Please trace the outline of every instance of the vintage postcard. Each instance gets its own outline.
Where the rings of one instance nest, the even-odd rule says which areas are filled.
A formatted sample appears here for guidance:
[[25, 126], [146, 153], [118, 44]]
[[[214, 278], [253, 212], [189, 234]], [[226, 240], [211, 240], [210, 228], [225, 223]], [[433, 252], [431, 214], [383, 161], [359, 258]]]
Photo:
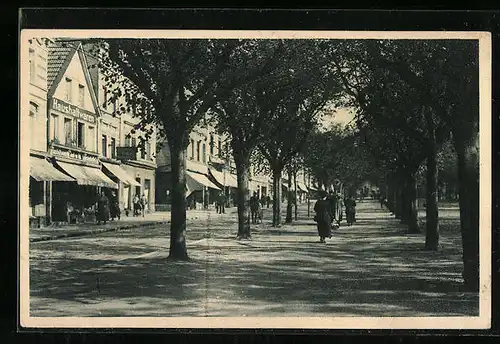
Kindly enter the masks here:
[[20, 217], [19, 296], [20, 326], [27, 328], [230, 328], [325, 329], [485, 329], [491, 327], [491, 35], [487, 32], [144, 30], [27, 30], [20, 31]]

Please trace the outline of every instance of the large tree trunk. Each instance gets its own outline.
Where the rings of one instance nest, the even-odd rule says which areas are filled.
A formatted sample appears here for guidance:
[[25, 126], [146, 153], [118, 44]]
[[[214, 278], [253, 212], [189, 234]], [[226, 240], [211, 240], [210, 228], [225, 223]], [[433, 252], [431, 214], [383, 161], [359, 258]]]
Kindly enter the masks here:
[[273, 191], [274, 195], [273, 202], [273, 218], [272, 227], [279, 227], [281, 224], [281, 175], [282, 169], [273, 169]]
[[407, 217], [406, 219], [408, 227], [408, 233], [421, 233], [418, 224], [418, 216], [416, 200], [417, 193], [417, 189], [416, 178], [415, 173], [409, 173], [406, 179], [406, 190], [405, 195], [406, 211]]
[[479, 165], [478, 161], [479, 157], [477, 147], [473, 144], [468, 145], [463, 142], [455, 142], [458, 161], [459, 196], [460, 212], [460, 219], [462, 239], [464, 268], [463, 275], [465, 289], [469, 291], [479, 291]]
[[238, 232], [237, 237], [241, 239], [247, 239], [251, 237], [250, 230], [250, 226], [249, 191], [248, 187], [249, 183], [250, 167], [250, 160], [247, 154], [235, 152], [235, 160], [237, 172], [238, 191], [237, 194], [238, 222]]
[[289, 170], [288, 175], [288, 181], [287, 200], [287, 210], [285, 223], [292, 223], [292, 215], [293, 199], [292, 201], [293, 196], [292, 189], [292, 174]]
[[398, 219], [402, 220], [403, 208], [403, 198], [402, 191], [403, 187], [397, 183], [394, 189], [394, 214], [396, 219]]
[[298, 210], [297, 193], [297, 172], [295, 171], [293, 175], [294, 183], [294, 195], [295, 199], [294, 208], [294, 216], [296, 222], [298, 218]]
[[430, 149], [428, 153], [427, 160], [426, 185], [426, 235], [425, 248], [428, 250], [437, 250], [439, 243], [439, 231], [438, 208], [438, 195], [437, 191], [438, 187], [438, 177], [437, 160], [436, 158], [437, 152], [434, 144], [434, 149]]
[[172, 195], [171, 216], [170, 239], [170, 249], [168, 258], [174, 260], [188, 260], [186, 241], [186, 196], [185, 192], [186, 178], [186, 150], [181, 146], [170, 145], [171, 161]]

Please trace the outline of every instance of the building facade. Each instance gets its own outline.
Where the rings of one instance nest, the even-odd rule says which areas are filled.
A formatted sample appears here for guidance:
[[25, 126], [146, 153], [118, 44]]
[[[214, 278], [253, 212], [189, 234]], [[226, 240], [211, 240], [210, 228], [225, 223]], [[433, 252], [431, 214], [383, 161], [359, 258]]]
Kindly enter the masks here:
[[[102, 76], [96, 66], [95, 59], [80, 42], [59, 40], [31, 39], [26, 53], [29, 58], [29, 104], [23, 104], [22, 125], [23, 142], [29, 142], [30, 152], [30, 174], [29, 189], [30, 225], [41, 226], [55, 222], [66, 223], [95, 220], [96, 201], [100, 193], [105, 192], [113, 201], [115, 196], [123, 209], [130, 209], [133, 195], [145, 196], [147, 211], [154, 211], [155, 170], [155, 136], [147, 142], [144, 151], [137, 150], [136, 140], [140, 133], [133, 130], [139, 121], [132, 112], [117, 117], [114, 112], [116, 105], [106, 101], [108, 94], [102, 92]], [[129, 148], [130, 153], [121, 160], [118, 152], [121, 147]]]
[[[222, 191], [225, 196], [226, 206], [236, 206], [237, 182], [236, 166], [232, 157], [229, 152], [227, 135], [219, 135], [212, 126], [197, 126], [190, 134], [186, 154], [187, 159], [186, 166], [186, 195], [189, 208], [196, 208], [205, 207], [215, 202]], [[167, 210], [170, 203], [171, 172], [168, 143], [164, 141], [157, 155], [157, 206]], [[256, 191], [259, 197], [269, 196], [272, 189], [269, 177], [264, 175], [259, 175], [252, 166], [250, 170], [249, 191], [251, 195]]]

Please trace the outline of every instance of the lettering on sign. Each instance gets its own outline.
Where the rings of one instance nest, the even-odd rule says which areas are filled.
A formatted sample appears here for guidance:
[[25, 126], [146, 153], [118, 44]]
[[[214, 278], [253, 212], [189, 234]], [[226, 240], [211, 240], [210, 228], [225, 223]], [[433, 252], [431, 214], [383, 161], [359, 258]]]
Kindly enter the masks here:
[[52, 109], [59, 111], [66, 114], [71, 115], [80, 119], [93, 123], [95, 123], [95, 115], [88, 111], [77, 107], [71, 104], [69, 104], [61, 100], [52, 97], [52, 101], [50, 104]]
[[68, 150], [64, 150], [53, 147], [51, 152], [54, 156], [55, 155], [63, 157], [90, 162], [98, 163], [98, 158], [95, 156], [80, 152], [72, 151]]

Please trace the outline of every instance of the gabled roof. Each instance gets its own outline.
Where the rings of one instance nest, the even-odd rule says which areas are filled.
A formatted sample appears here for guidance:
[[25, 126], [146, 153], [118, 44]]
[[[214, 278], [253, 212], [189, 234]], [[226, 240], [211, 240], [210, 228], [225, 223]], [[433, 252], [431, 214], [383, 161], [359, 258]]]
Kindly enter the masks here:
[[87, 84], [88, 84], [91, 98], [97, 115], [100, 116], [100, 110], [95, 90], [94, 83], [90, 74], [86, 57], [80, 42], [68, 43], [59, 41], [55, 41], [55, 43], [50, 45], [48, 50], [47, 73], [48, 97], [52, 97], [56, 90], [58, 85], [76, 52], [78, 52]]
[[[52, 88], [56, 80], [61, 70], [65, 70], [67, 68], [76, 49], [74, 44], [61, 43], [56, 41], [48, 47], [47, 74], [47, 86], [49, 91]], [[68, 57], [71, 55], [71, 58]]]

